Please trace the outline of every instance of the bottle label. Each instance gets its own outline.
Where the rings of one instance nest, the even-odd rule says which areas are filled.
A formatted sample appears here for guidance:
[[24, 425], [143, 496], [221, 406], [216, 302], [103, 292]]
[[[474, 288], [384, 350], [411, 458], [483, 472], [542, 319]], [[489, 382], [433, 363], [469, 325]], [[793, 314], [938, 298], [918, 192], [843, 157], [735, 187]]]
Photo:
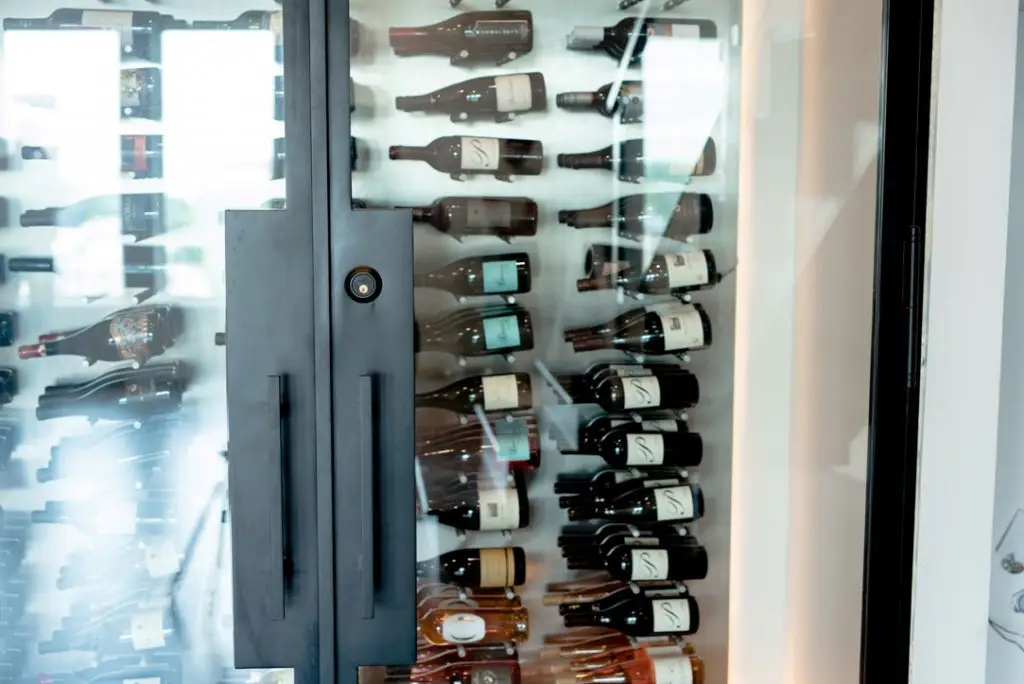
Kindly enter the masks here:
[[507, 260], [505, 261], [497, 261], [485, 262], [482, 269], [483, 273], [483, 291], [488, 294], [509, 293], [517, 292], [519, 288], [519, 277], [517, 260]]
[[478, 229], [511, 228], [512, 220], [512, 203], [505, 200], [468, 199], [466, 203], [466, 224], [468, 229]]
[[150, 318], [149, 311], [143, 310], [125, 313], [113, 317], [109, 323], [109, 337], [114, 343], [118, 356], [122, 360], [138, 360], [141, 364], [149, 358], [149, 343], [152, 339]]
[[635, 549], [630, 551], [632, 571], [630, 579], [634, 581], [663, 580], [668, 578], [669, 562], [668, 550], [662, 549]]
[[484, 377], [482, 381], [483, 402], [485, 411], [495, 411], [515, 409], [519, 408], [519, 393], [517, 376], [510, 374], [504, 375]]
[[165, 539], [147, 543], [143, 551], [145, 564], [150, 577], [155, 578], [168, 577], [179, 570], [179, 558], [172, 541]]
[[501, 142], [499, 138], [461, 137], [461, 169], [468, 171], [494, 171], [499, 170]]
[[149, 157], [147, 154], [147, 136], [141, 135], [122, 136], [123, 141], [126, 139], [131, 141], [130, 152], [125, 152], [122, 156], [122, 165], [123, 171], [133, 173], [141, 177], [148, 173], [149, 169]]
[[135, 651], [149, 650], [162, 647], [166, 644], [163, 625], [163, 611], [148, 611], [133, 614], [131, 618], [131, 631], [130, 635], [133, 647]]
[[518, 492], [514, 489], [494, 489], [479, 491], [480, 531], [496, 531], [519, 528], [520, 516]]
[[511, 40], [528, 40], [530, 35], [530, 22], [523, 20], [482, 20], [474, 23], [473, 28], [466, 32], [466, 37], [480, 39], [490, 42], [507, 42]]
[[675, 633], [686, 632], [690, 630], [690, 608], [688, 599], [658, 599], [651, 602], [652, 607], [654, 632], [659, 633]]
[[109, 535], [130, 536], [135, 534], [136, 528], [137, 512], [136, 505], [131, 502], [106, 502], [98, 507], [95, 522], [95, 530], [102, 535]]
[[622, 383], [624, 390], [624, 399], [623, 408], [628, 409], [650, 408], [659, 406], [661, 402], [660, 380], [656, 377], [650, 376], [648, 377], [635, 377], [624, 379]]
[[675, 655], [668, 655], [652, 657], [655, 684], [694, 684], [692, 664], [688, 656], [680, 655], [678, 647], [675, 647]]
[[650, 22], [646, 28], [646, 32], [649, 37], [658, 36], [662, 37], [685, 38], [700, 39], [700, 30], [699, 26], [688, 24], [669, 23], [657, 22]]
[[469, 613], [455, 613], [444, 616], [441, 627], [441, 635], [444, 640], [451, 643], [471, 643], [480, 641], [486, 636], [486, 624], [483, 618], [477, 615]]
[[122, 49], [124, 53], [133, 53], [133, 27], [134, 13], [130, 11], [92, 10], [82, 11], [81, 26], [86, 27], [112, 29], [120, 33]]
[[656, 517], [658, 521], [689, 520], [694, 518], [694, 499], [691, 487], [685, 485], [654, 490], [656, 511]]
[[497, 423], [494, 427], [496, 446], [496, 459], [501, 462], [512, 462], [529, 461], [531, 457], [529, 438], [529, 428], [525, 420], [518, 419], [510, 422], [504, 421]]
[[482, 665], [472, 667], [471, 684], [512, 684], [514, 677], [513, 668], [506, 665], [490, 664]]
[[664, 334], [665, 347], [666, 351], [675, 351], [703, 347], [705, 343], [703, 322], [698, 311], [692, 308], [688, 311], [660, 315]]
[[511, 548], [486, 548], [480, 550], [480, 588], [497, 588], [514, 586], [515, 568], [514, 555]]
[[145, 90], [146, 72], [140, 69], [121, 70], [120, 102], [122, 109], [129, 110], [135, 109], [142, 106], [142, 98]]
[[497, 110], [503, 113], [512, 112], [529, 111], [533, 105], [532, 85], [530, 76], [526, 74], [495, 77], [495, 85], [497, 105]]
[[663, 432], [678, 432], [679, 429], [677, 421], [673, 419], [662, 419], [664, 420], [642, 421], [640, 424], [644, 431]]
[[[642, 478], [644, 475], [642, 471], [634, 468], [623, 470], [618, 470], [614, 472], [613, 477], [615, 483], [618, 484], [624, 482]], [[616, 421], [612, 421], [613, 428]]]
[[696, 252], [672, 254], [665, 255], [669, 284], [672, 289], [705, 285], [710, 281], [708, 265], [705, 253], [701, 250]]
[[644, 101], [643, 84], [640, 82], [626, 82], [621, 85], [618, 97], [618, 107], [621, 111], [620, 117], [622, 122], [639, 122], [643, 120], [644, 112]]
[[489, 350], [496, 350], [520, 347], [521, 341], [518, 316], [511, 315], [502, 317], [486, 318], [483, 322], [485, 347]]
[[[641, 365], [610, 365], [607, 370], [613, 374], [622, 377], [628, 377], [647, 376], [652, 375], [652, 371], [649, 369]], [[625, 422], [629, 421], [621, 421]]]
[[660, 434], [639, 434], [627, 434], [627, 465], [651, 466], [660, 465], [664, 462], [664, 437]]

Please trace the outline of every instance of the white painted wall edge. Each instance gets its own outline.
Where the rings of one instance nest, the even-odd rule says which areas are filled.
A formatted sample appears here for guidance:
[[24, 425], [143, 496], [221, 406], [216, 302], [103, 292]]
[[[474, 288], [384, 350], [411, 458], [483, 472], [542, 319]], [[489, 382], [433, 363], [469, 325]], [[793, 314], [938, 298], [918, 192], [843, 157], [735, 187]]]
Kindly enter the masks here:
[[923, 383], [912, 630], [912, 681], [919, 684], [939, 684], [984, 681], [988, 630], [992, 520], [999, 406], [1006, 245], [1017, 43], [1018, 0], [943, 0], [937, 16], [933, 92], [933, 136], [928, 246], [930, 254], [926, 306], [926, 372]]

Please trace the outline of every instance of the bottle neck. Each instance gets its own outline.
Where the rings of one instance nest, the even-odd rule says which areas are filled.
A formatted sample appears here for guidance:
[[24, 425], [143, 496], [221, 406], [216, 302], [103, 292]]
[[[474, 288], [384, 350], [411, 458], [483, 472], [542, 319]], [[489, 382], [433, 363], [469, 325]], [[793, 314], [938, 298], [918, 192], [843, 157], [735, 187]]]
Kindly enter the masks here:
[[435, 217], [434, 206], [426, 206], [424, 207], [410, 207], [412, 214], [413, 222], [430, 223], [434, 223]]
[[24, 345], [19, 347], [18, 352], [19, 358], [24, 359], [40, 358], [49, 356], [53, 356], [61, 354], [59, 341], [48, 341], [32, 345]]
[[430, 149], [426, 147], [408, 146], [393, 146], [389, 148], [389, 158], [393, 160], [413, 160], [426, 161], [432, 157]]
[[613, 289], [616, 283], [612, 278], [606, 277], [594, 278], [586, 278], [577, 280], [577, 292], [586, 292], [600, 290]]
[[8, 18], [3, 20], [3, 27], [5, 30], [10, 29], [43, 29], [52, 27], [53, 23], [49, 18]]
[[413, 112], [426, 110], [432, 107], [434, 103], [432, 96], [428, 95], [420, 95], [418, 96], [402, 96], [396, 97], [396, 108], [400, 111]]
[[413, 51], [427, 39], [432, 35], [431, 26], [425, 26], [421, 27], [390, 27], [388, 33], [389, 43], [394, 50], [399, 55]]
[[417, 578], [426, 579], [437, 579], [440, 574], [440, 564], [437, 558], [419, 562], [418, 561], [416, 569]]
[[575, 338], [572, 343], [575, 352], [595, 351], [605, 349], [614, 348], [614, 343], [605, 336], [601, 335], [589, 335]]
[[556, 98], [556, 103], [557, 107], [565, 109], [591, 109], [598, 108], [602, 100], [600, 93], [595, 91], [576, 91], [558, 94]]
[[57, 224], [59, 208], [50, 208], [35, 210], [27, 210], [21, 216], [20, 221], [21, 227], [29, 227], [52, 226]]
[[578, 169], [601, 169], [612, 170], [612, 156], [610, 148], [607, 149], [596, 152], [576, 154], [559, 154], [557, 158], [558, 166], [563, 168]]
[[577, 211], [560, 211], [558, 217], [560, 222], [568, 225], [574, 228], [581, 229], [600, 227], [608, 227], [612, 225], [611, 207], [609, 206], [599, 207], [593, 209]]

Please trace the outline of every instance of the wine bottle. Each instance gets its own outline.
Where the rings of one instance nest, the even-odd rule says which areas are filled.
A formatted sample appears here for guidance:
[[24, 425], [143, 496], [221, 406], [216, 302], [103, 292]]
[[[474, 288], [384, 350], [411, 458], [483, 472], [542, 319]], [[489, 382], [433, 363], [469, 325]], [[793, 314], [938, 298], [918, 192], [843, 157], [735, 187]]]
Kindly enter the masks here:
[[139, 422], [161, 415], [179, 411], [186, 382], [186, 374], [181, 363], [151, 365], [138, 370], [120, 369], [108, 372], [91, 381], [83, 383], [61, 384], [47, 388], [39, 397], [36, 414], [37, 420], [48, 420], [62, 417], [83, 416], [93, 420], [127, 420]]
[[[640, 477], [627, 479], [617, 483], [613, 483], [597, 491], [559, 497], [560, 508], [566, 509], [576, 507], [580, 505], [603, 505], [620, 499], [642, 489], [665, 487], [684, 484], [688, 483], [689, 473], [686, 469], [679, 467], [671, 469], [665, 466], [651, 466], [649, 470], [645, 467]], [[693, 433], [672, 433], [674, 436], [680, 434], [688, 435]]]
[[620, 180], [637, 184], [646, 178], [662, 181], [688, 182], [691, 177], [712, 175], [716, 169], [717, 157], [716, 147], [713, 139], [708, 138], [701, 155], [695, 164], [668, 162], [658, 156], [646, 157], [644, 151], [645, 140], [641, 138], [627, 140], [590, 153], [558, 154], [557, 163], [559, 167], [573, 169], [602, 169], [616, 171]]
[[613, 660], [611, 664], [600, 670], [586, 670], [578, 672], [572, 677], [566, 676], [556, 678], [555, 684], [699, 684], [704, 684], [703, 669], [691, 661], [691, 656], [680, 653], [677, 647], [664, 647], [673, 651], [675, 655], [654, 655], [647, 649], [626, 654], [621, 658]]
[[517, 253], [462, 258], [435, 271], [414, 275], [414, 285], [418, 287], [440, 289], [454, 294], [463, 302], [469, 297], [476, 297], [490, 295], [504, 295], [514, 301], [511, 295], [529, 292], [532, 284], [529, 254]]
[[703, 453], [703, 443], [699, 434], [692, 432], [629, 432], [613, 430], [603, 437], [597, 445], [597, 452], [608, 464], [615, 467], [636, 466], [640, 467], [666, 465], [680, 467], [693, 467], [701, 464]]
[[[642, 376], [610, 376], [594, 389], [592, 400], [608, 412], [617, 412], [647, 409], [669, 409], [676, 410], [690, 408], [698, 402], [700, 393], [698, 380], [691, 372], [680, 369], [670, 374], [666, 373]], [[588, 451], [593, 452], [597, 450], [599, 444], [587, 442]], [[609, 434], [617, 431], [612, 429]]]
[[157, 178], [163, 178], [163, 136], [157, 135], [122, 135], [121, 140], [121, 172], [134, 179]]
[[561, 93], [556, 96], [556, 106], [563, 109], [579, 111], [595, 111], [610, 119], [618, 113], [622, 124], [641, 123], [644, 118], [644, 87], [642, 81], [622, 81], [621, 84], [611, 83], [606, 84], [595, 91], [577, 91]]
[[613, 227], [621, 236], [633, 239], [653, 237], [682, 240], [695, 235], [711, 232], [713, 225], [713, 206], [709, 196], [702, 194], [662, 192], [626, 196], [605, 205], [585, 210], [562, 210], [557, 213], [559, 222], [578, 229]]
[[430, 468], [453, 470], [464, 473], [481, 471], [490, 463], [504, 463], [512, 470], [539, 468], [541, 458], [540, 441], [536, 419], [531, 415], [508, 420], [501, 420], [488, 424], [490, 435], [481, 423], [472, 423], [416, 440], [417, 457]]
[[483, 588], [496, 588], [518, 586], [525, 583], [526, 569], [526, 557], [522, 547], [507, 548], [459, 549], [451, 551], [431, 560], [419, 562], [417, 566], [417, 577], [421, 579], [431, 579], [464, 587]]
[[130, 614], [105, 617], [85, 625], [83, 629], [74, 631], [56, 630], [51, 640], [39, 642], [39, 654], [44, 655], [72, 651], [89, 651], [107, 656], [144, 651], [155, 651], [166, 648], [176, 650], [179, 642], [174, 618], [167, 610], [142, 608]]
[[393, 160], [417, 160], [426, 162], [437, 170], [448, 174], [455, 180], [464, 181], [472, 174], [490, 174], [503, 181], [511, 181], [512, 175], [540, 175], [543, 164], [543, 146], [541, 141], [504, 138], [460, 136], [444, 136], [434, 140], [424, 147], [410, 146], [392, 146], [389, 150], [389, 158]]
[[676, 598], [635, 598], [617, 605], [610, 610], [599, 613], [581, 613], [564, 616], [565, 627], [604, 627], [614, 629], [630, 636], [650, 636], [695, 633], [699, 626], [699, 611], [697, 603], [691, 596]]
[[[608, 321], [603, 322], [595, 326], [566, 329], [565, 334], [565, 342], [571, 342], [577, 339], [591, 337], [606, 337], [643, 321], [644, 317], [650, 313], [666, 314], [684, 311], [690, 305], [674, 300], [667, 302], [659, 303], [630, 310]], [[669, 365], [667, 364], [652, 364], [648, 362], [640, 365], [632, 364], [611, 364], [616, 370], [610, 374], [625, 375], [644, 375], [643, 368], [655, 365]], [[637, 370], [628, 372], [626, 368], [634, 368]], [[599, 364], [594, 367], [599, 369], [603, 366]], [[591, 380], [591, 385], [596, 384]]]
[[689, 522], [699, 519], [703, 514], [704, 502], [703, 493], [696, 484], [660, 488], [642, 489], [608, 503], [569, 509], [568, 514], [570, 520], [603, 519], [619, 522]]
[[468, 377], [432, 391], [416, 395], [416, 407], [442, 409], [462, 414], [473, 414], [478, 406], [485, 412], [497, 412], [525, 410], [532, 407], [532, 388], [530, 375], [526, 373], [511, 373], [497, 375]]
[[262, 10], [250, 10], [241, 14], [238, 18], [228, 21], [193, 21], [192, 29], [248, 30], [262, 30], [269, 31], [273, 34], [275, 41], [275, 59], [278, 64], [283, 63], [283, 49], [284, 21], [283, 12], [279, 10], [270, 11]]
[[88, 366], [98, 361], [132, 361], [132, 368], [138, 368], [151, 358], [160, 355], [173, 345], [181, 330], [181, 310], [164, 304], [123, 310], [111, 314], [96, 324], [75, 331], [56, 340], [18, 347], [19, 358], [27, 359], [61, 355], [74, 355], [84, 357]]
[[517, 643], [525, 641], [528, 637], [529, 629], [528, 611], [524, 608], [506, 609], [490, 609], [468, 610], [463, 607], [434, 609], [419, 620], [419, 636], [428, 643], [435, 646], [451, 644], [484, 644], [508, 642]]
[[401, 96], [396, 98], [397, 110], [409, 112], [436, 112], [448, 114], [454, 123], [482, 118], [492, 118], [498, 123], [510, 121], [521, 113], [547, 110], [546, 88], [543, 73], [528, 73], [474, 78], [436, 90], [428, 94], [416, 96]]
[[[611, 349], [650, 355], [671, 354], [708, 347], [712, 340], [710, 319], [700, 305], [693, 304], [686, 310], [646, 314], [642, 321], [616, 331], [607, 337], [590, 337], [573, 339], [573, 347], [576, 352]], [[605, 406], [606, 410], [617, 410]]]
[[480, 490], [475, 500], [440, 504], [428, 512], [440, 523], [461, 530], [488, 531], [506, 530], [523, 528], [529, 525], [530, 515], [529, 502], [527, 497], [525, 479], [520, 471], [514, 474], [516, 487], [510, 488], [497, 488]]
[[689, 529], [683, 525], [662, 523], [640, 524], [617, 522], [592, 524], [577, 524], [564, 526], [558, 539], [558, 543], [565, 553], [577, 554], [583, 551], [591, 550], [604, 547], [609, 550], [621, 544], [654, 546], [672, 539], [686, 538], [689, 534]]
[[611, 245], [593, 245], [587, 250], [586, 265], [588, 276], [577, 282], [577, 291], [584, 292], [621, 288], [627, 292], [654, 295], [672, 295], [706, 289], [718, 284], [722, 279], [714, 254], [709, 250], [663, 254], [651, 254], [641, 249]]
[[[572, 671], [580, 673], [590, 673], [603, 676], [608, 669], [623, 665], [638, 659], [647, 658], [663, 669], [655, 671], [655, 681], [664, 684], [675, 682], [687, 684], [705, 684], [703, 663], [697, 655], [695, 649], [679, 636], [653, 637], [637, 643], [636, 647], [623, 648], [607, 654], [587, 655], [574, 659], [571, 665]], [[690, 670], [673, 668], [666, 671], [664, 665], [672, 659], [687, 657], [691, 662], [681, 662]]]
[[87, 199], [66, 207], [52, 207], [44, 209], [26, 211], [21, 216], [22, 227], [55, 226], [71, 227], [82, 225], [91, 220], [114, 217], [119, 217], [122, 223], [121, 234], [137, 242], [166, 232], [170, 229], [184, 226], [190, 223], [192, 213], [187, 204], [180, 200], [167, 198], [163, 194], [151, 193], [100, 196]]
[[612, 534], [603, 538], [595, 545], [587, 547], [571, 546], [563, 548], [562, 553], [570, 569], [601, 570], [605, 565], [604, 558], [614, 550], [620, 547], [637, 548], [664, 548], [691, 547], [697, 545], [696, 537], [681, 535], [663, 537], [653, 536], [641, 536], [637, 537], [630, 534]]
[[154, 120], [162, 119], [161, 70], [156, 68], [122, 69], [121, 74], [120, 101], [122, 118], [138, 118]]
[[70, 556], [68, 562], [61, 567], [57, 581], [58, 589], [64, 590], [91, 585], [100, 585], [114, 577], [127, 586], [141, 586], [154, 580], [172, 576], [179, 570], [183, 556], [169, 539], [133, 540], [113, 551], [105, 548], [102, 552], [87, 554], [77, 553]]
[[275, 78], [274, 95], [275, 93], [274, 117], [276, 121], [285, 121], [286, 113], [286, 106], [284, 84], [284, 77], [278, 74]]
[[501, 659], [482, 662], [449, 662], [439, 667], [419, 668], [408, 676], [402, 678], [421, 684], [519, 684], [521, 680], [520, 668], [517, 661], [509, 659], [508, 654], [501, 654]]
[[682, 581], [703, 579], [707, 576], [708, 566], [708, 557], [704, 548], [696, 545], [655, 548], [633, 548], [622, 546], [612, 551], [605, 559], [606, 570], [613, 576], [625, 581], [670, 580]]
[[139, 59], [160, 63], [161, 34], [164, 30], [187, 27], [188, 23], [165, 14], [149, 11], [90, 10], [61, 8], [44, 18], [4, 18], [3, 23], [4, 30], [30, 29], [107, 29], [119, 31], [121, 38], [121, 59]]
[[654, 38], [696, 39], [715, 38], [717, 34], [715, 23], [709, 20], [703, 20], [672, 18], [645, 18], [638, 23], [637, 18], [630, 17], [622, 19], [613, 27], [598, 27], [588, 26], [576, 27], [567, 38], [567, 47], [571, 50], [601, 50], [617, 60], [622, 60], [626, 54], [632, 33], [637, 33], [636, 42], [628, 58], [629, 65], [639, 64], [648, 41]]
[[559, 473], [553, 488], [555, 494], [578, 496], [598, 496], [620, 484], [647, 478], [659, 479], [676, 475], [683, 478], [687, 477], [687, 470], [668, 466], [655, 466], [648, 468], [603, 468], [595, 472], [571, 473]]
[[563, 616], [568, 614], [583, 613], [600, 613], [611, 609], [623, 602], [639, 597], [650, 599], [655, 598], [674, 598], [684, 596], [688, 593], [685, 586], [676, 581], [669, 582], [652, 580], [643, 585], [627, 584], [617, 581], [615, 588], [606, 591], [601, 595], [591, 598], [583, 594], [579, 600], [560, 601], [557, 605], [559, 614]]
[[531, 199], [519, 197], [510, 198], [494, 197], [444, 197], [427, 206], [412, 208], [414, 222], [428, 223], [439, 231], [450, 235], [459, 240], [466, 235], [493, 235], [509, 241], [516, 236], [536, 236], [539, 216], [537, 204]]
[[[662, 418], [650, 417], [640, 421], [627, 417], [600, 415], [593, 418], [587, 423], [580, 426], [577, 438], [577, 448], [573, 451], [562, 449], [562, 453], [595, 454], [602, 439], [612, 431], [619, 431], [628, 433], [649, 432], [685, 432], [689, 429], [686, 422], [673, 417]], [[622, 377], [648, 377], [654, 373], [639, 376], [619, 376]]]
[[534, 33], [532, 13], [528, 11], [475, 11], [463, 13], [444, 21], [431, 25], [419, 27], [393, 27], [389, 29], [389, 42], [397, 56], [430, 55], [449, 55], [452, 65], [466, 65], [476, 62], [493, 62], [497, 65], [501, 65], [530, 52], [533, 48]]
[[181, 425], [176, 419], [147, 421], [140, 430], [131, 425], [121, 425], [111, 430], [102, 431], [95, 429], [83, 437], [62, 439], [59, 444], [50, 448], [50, 457], [48, 465], [36, 471], [37, 482], [44, 483], [63, 478], [86, 477], [96, 478], [98, 472], [111, 474], [110, 479], [120, 482], [129, 479], [142, 482], [166, 480], [173, 471], [172, 443], [181, 434]]
[[416, 352], [427, 351], [438, 351], [457, 355], [461, 357], [477, 357], [495, 354], [508, 355], [514, 352], [533, 349], [534, 341], [532, 320], [527, 310], [517, 307], [488, 307], [460, 312], [418, 325], [415, 348]]

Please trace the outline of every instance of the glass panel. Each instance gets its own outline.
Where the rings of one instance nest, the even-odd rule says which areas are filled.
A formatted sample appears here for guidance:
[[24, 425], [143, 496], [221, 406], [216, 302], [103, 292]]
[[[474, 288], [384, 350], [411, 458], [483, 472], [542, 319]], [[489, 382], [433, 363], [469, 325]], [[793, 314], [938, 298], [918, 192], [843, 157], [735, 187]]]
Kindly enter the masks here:
[[[354, 126], [360, 161], [352, 178], [356, 208], [413, 207], [416, 253], [419, 629], [419, 663], [362, 678], [512, 682], [521, 678], [626, 684], [757, 681], [829, 680], [813, 657], [840, 659], [842, 681], [855, 681], [862, 544], [868, 396], [881, 3], [856, 13], [835, 2], [808, 3], [808, 13], [756, 2], [610, 0], [529, 2], [419, 0], [351, 3], [360, 49], [353, 58]], [[773, 648], [758, 648], [749, 628]]]
[[150, 684], [277, 681], [291, 673], [232, 670], [231, 562], [227, 502], [225, 362], [221, 348], [225, 314], [223, 217], [226, 209], [281, 206], [284, 195], [281, 7], [267, 0], [229, 0], [156, 6], [139, 0], [101, 6], [89, 0], [3, 2], [0, 181], [0, 243], [5, 273], [0, 345], [8, 348], [3, 369], [3, 451], [0, 461], [0, 682], [128, 682]]

